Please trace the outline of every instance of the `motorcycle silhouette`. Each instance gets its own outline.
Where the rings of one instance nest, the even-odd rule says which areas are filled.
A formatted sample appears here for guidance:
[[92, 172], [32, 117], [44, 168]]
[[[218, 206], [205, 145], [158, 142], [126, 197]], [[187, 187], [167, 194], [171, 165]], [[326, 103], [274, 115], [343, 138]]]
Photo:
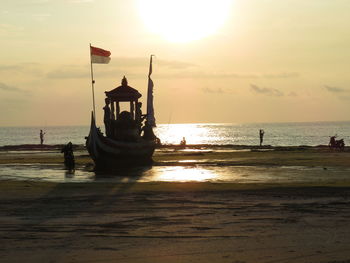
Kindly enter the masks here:
[[343, 150], [345, 146], [344, 139], [336, 140], [337, 136], [337, 135], [333, 136], [330, 136], [329, 147], [329, 148], [334, 149], [338, 149]]

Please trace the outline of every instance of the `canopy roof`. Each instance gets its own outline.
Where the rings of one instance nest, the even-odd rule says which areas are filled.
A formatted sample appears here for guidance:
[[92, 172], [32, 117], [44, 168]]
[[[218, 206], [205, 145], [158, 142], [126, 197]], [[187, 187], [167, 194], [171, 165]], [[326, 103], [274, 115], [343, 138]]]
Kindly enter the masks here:
[[142, 95], [135, 89], [129, 86], [128, 85], [127, 79], [124, 76], [121, 83], [122, 85], [110, 91], [105, 91], [106, 96], [111, 100], [114, 101], [135, 101], [139, 99]]

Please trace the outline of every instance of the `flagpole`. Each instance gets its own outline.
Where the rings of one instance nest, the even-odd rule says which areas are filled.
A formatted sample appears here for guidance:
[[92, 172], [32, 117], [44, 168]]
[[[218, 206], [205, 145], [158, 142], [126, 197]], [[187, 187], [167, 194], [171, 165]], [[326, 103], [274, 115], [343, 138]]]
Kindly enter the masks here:
[[91, 52], [91, 42], [90, 44], [90, 58], [91, 74], [91, 80], [92, 90], [93, 106], [93, 113], [95, 121], [96, 121], [95, 108], [95, 102], [94, 87], [94, 83], [95, 83], [93, 75], [92, 57]]

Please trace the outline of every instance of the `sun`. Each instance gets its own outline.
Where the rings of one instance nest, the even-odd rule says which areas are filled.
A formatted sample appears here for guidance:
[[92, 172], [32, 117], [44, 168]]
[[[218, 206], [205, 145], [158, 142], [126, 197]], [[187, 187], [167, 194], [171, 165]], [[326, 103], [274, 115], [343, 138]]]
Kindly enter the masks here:
[[188, 42], [200, 39], [216, 33], [220, 27], [224, 24], [228, 17], [232, 0], [138, 0], [138, 6], [140, 15], [146, 26], [151, 32], [159, 35], [171, 42]]

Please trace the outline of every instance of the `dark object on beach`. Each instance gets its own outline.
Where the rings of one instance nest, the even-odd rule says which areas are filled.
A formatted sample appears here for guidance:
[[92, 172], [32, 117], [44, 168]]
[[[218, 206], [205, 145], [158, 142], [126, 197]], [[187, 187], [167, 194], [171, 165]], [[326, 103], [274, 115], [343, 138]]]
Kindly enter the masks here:
[[162, 146], [162, 144], [160, 138], [156, 137], [155, 142], [156, 140], [156, 145], [158, 146]]
[[64, 163], [67, 169], [71, 170], [74, 169], [75, 165], [75, 161], [73, 151], [73, 146], [71, 142], [70, 142], [62, 148], [61, 153], [64, 153]]
[[148, 140], [156, 140], [156, 136], [154, 134], [152, 127], [149, 123], [150, 122], [146, 121], [144, 126], [141, 130], [143, 131], [143, 139]]
[[344, 150], [345, 145], [344, 140], [345, 139], [336, 140], [337, 136], [336, 134], [335, 136], [331, 136], [330, 139], [329, 144], [329, 148], [333, 149], [337, 149]]
[[180, 143], [181, 146], [185, 146], [186, 144], [186, 140], [184, 136]]
[[[141, 110], [141, 104], [137, 101], [142, 95], [135, 89], [129, 86], [125, 75], [120, 86], [110, 91], [106, 91], [106, 104], [104, 108], [105, 115], [104, 120], [106, 127], [106, 136], [104, 136], [100, 130], [96, 126], [94, 113], [92, 112], [90, 132], [86, 142], [86, 146], [89, 153], [95, 164], [96, 170], [101, 170], [117, 168], [122, 166], [126, 167], [138, 165], [143, 165], [152, 163], [152, 158], [156, 145], [156, 137], [153, 132], [153, 126], [149, 123], [148, 114], [144, 125], [143, 122], [144, 119]], [[120, 103], [123, 102], [130, 106], [130, 111], [121, 111]], [[143, 136], [140, 135], [143, 130]]]
[[44, 142], [44, 138], [45, 132], [44, 134], [43, 130], [40, 130], [40, 143], [42, 146]]
[[260, 142], [260, 146], [262, 146], [264, 134], [265, 133], [263, 129], [260, 129], [259, 132]]

